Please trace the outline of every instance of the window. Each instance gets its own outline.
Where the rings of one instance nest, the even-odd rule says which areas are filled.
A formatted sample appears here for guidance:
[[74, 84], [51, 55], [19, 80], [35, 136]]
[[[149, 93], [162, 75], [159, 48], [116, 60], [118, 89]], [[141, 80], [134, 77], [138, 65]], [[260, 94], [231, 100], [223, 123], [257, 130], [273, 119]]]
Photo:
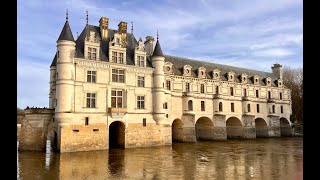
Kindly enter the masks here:
[[245, 98], [247, 95], [247, 90], [245, 89], [243, 89], [243, 94]]
[[123, 91], [121, 90], [111, 90], [111, 107], [118, 108], [122, 108], [123, 106]]
[[137, 109], [144, 109], [145, 107], [145, 101], [143, 100], [145, 100], [144, 96], [137, 96]]
[[124, 83], [124, 70], [116, 69], [112, 69], [112, 82], [117, 82]]
[[233, 87], [230, 87], [230, 95], [233, 96], [234, 94]]
[[219, 111], [222, 112], [223, 111], [222, 102], [219, 102]]
[[257, 113], [260, 113], [260, 108], [258, 103], [256, 107], [257, 107]]
[[140, 76], [138, 76], [138, 87], [144, 87], [145, 86], [144, 83], [144, 77]]
[[275, 105], [273, 105], [272, 108], [272, 112], [275, 113]]
[[144, 67], [145, 61], [144, 60], [144, 56], [137, 56], [137, 60], [138, 66], [143, 67]]
[[118, 63], [123, 64], [124, 60], [123, 62], [124, 58], [124, 53], [123, 53], [112, 51], [112, 63]]
[[166, 80], [166, 88], [167, 90], [171, 90], [171, 82], [168, 80]]
[[87, 82], [94, 82], [95, 84], [96, 80], [96, 71], [87, 71]]
[[96, 60], [96, 56], [97, 52], [96, 53], [97, 49], [95, 48], [88, 47], [88, 59], [92, 60]]
[[201, 101], [201, 111], [205, 111], [205, 102], [203, 101]]
[[200, 89], [200, 93], [204, 93], [204, 84], [201, 84]]
[[116, 42], [119, 46], [120, 42], [120, 38], [116, 38]]
[[231, 103], [231, 112], [234, 112], [234, 103]]
[[186, 92], [190, 92], [190, 83], [186, 83]]
[[89, 125], [89, 117], [85, 117], [85, 125]]
[[268, 99], [271, 99], [271, 93], [272, 92], [268, 91]]
[[251, 112], [251, 108], [249, 103], [247, 106], [248, 113], [249, 112]]
[[166, 101], [163, 105], [163, 109], [168, 109], [168, 105]]
[[86, 107], [89, 108], [95, 108], [96, 104], [96, 94], [94, 93], [87, 93], [86, 103]]
[[256, 92], [256, 97], [259, 98], [259, 93], [257, 89]]
[[143, 118], [143, 126], [146, 127], [146, 118]]
[[219, 94], [219, 86], [216, 86], [216, 94]]
[[282, 99], [282, 93], [280, 91], [279, 95], [281, 101]]
[[193, 109], [193, 104], [192, 100], [189, 100], [188, 103], [188, 110], [192, 111]]
[[283, 113], [283, 106], [280, 106], [281, 113]]

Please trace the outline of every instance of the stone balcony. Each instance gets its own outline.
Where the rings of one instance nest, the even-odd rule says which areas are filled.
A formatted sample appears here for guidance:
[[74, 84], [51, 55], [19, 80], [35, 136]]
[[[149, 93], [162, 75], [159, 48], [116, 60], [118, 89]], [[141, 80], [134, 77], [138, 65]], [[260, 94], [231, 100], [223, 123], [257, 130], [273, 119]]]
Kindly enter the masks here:
[[120, 108], [110, 107], [112, 108], [108, 108], [108, 114], [109, 112], [111, 116], [114, 117], [123, 117], [127, 112], [127, 108]]
[[252, 112], [245, 111], [247, 112], [243, 112], [243, 115], [249, 116], [253, 116]]

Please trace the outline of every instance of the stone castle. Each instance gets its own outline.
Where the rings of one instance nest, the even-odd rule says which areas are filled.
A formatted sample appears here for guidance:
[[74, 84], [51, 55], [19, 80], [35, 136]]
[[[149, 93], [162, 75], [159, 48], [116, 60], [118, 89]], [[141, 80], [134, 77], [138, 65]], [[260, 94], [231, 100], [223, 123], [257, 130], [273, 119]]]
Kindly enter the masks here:
[[[50, 68], [50, 82], [49, 109], [41, 110], [29, 109], [26, 113], [26, 123], [22, 123], [20, 149], [43, 149], [44, 140], [48, 131], [53, 147], [60, 152], [103, 150], [115, 147], [126, 148], [169, 145], [173, 142], [195, 142], [199, 140], [225, 141], [230, 138], [247, 139], [254, 139], [258, 137], [268, 137], [291, 136], [292, 131], [290, 119], [291, 107], [290, 90], [283, 85], [282, 74], [282, 65], [276, 63], [271, 67], [272, 73], [206, 62], [163, 54], [158, 36], [156, 40], [151, 36], [147, 36], [145, 40], [137, 40], [133, 34], [127, 31], [127, 23], [121, 21], [116, 30], [109, 28], [109, 18], [103, 17], [99, 20], [99, 26], [91, 25], [87, 23], [80, 35], [75, 41], [67, 17], [66, 21], [57, 42], [57, 50]], [[23, 140], [23, 136], [28, 136], [30, 140]], [[44, 121], [39, 123], [39, 118]]]

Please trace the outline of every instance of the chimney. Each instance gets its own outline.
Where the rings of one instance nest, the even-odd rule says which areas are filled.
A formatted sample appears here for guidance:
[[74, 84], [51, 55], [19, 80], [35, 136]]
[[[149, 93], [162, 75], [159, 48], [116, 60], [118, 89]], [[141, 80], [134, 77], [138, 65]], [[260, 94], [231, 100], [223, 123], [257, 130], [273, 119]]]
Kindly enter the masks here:
[[274, 64], [272, 68], [271, 66], [273, 74], [275, 74], [275, 75], [278, 79], [282, 79], [282, 73], [283, 75], [282, 70], [282, 65], [278, 64]]
[[127, 22], [125, 22], [121, 21], [118, 25], [118, 32], [121, 33], [125, 33], [126, 35], [127, 31]]
[[144, 41], [146, 51], [147, 53], [147, 55], [152, 55], [153, 51], [154, 44], [153, 46], [154, 38], [151, 36], [147, 36], [146, 39], [145, 43]]
[[108, 22], [109, 18], [103, 17], [101, 17], [99, 21], [100, 31], [102, 40], [106, 40], [108, 37]]

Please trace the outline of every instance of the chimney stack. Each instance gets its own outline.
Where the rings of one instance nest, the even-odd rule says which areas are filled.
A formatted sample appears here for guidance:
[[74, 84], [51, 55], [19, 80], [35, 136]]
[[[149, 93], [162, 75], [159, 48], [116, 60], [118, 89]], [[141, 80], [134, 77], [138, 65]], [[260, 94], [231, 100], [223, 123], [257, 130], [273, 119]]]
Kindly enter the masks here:
[[108, 37], [108, 22], [109, 18], [105, 17], [101, 17], [99, 21], [100, 31], [102, 40], [106, 40]]
[[127, 31], [127, 22], [125, 22], [121, 21], [118, 25], [118, 32], [121, 33], [125, 33], [126, 35]]
[[282, 65], [280, 64], [274, 64], [272, 68], [271, 66], [273, 74], [275, 74], [275, 75], [278, 79], [282, 79], [283, 72], [282, 71]]
[[145, 42], [144, 41], [146, 52], [148, 53], [146, 54], [151, 56], [153, 52], [153, 50], [154, 44], [153, 46], [154, 38], [151, 36], [147, 36]]

